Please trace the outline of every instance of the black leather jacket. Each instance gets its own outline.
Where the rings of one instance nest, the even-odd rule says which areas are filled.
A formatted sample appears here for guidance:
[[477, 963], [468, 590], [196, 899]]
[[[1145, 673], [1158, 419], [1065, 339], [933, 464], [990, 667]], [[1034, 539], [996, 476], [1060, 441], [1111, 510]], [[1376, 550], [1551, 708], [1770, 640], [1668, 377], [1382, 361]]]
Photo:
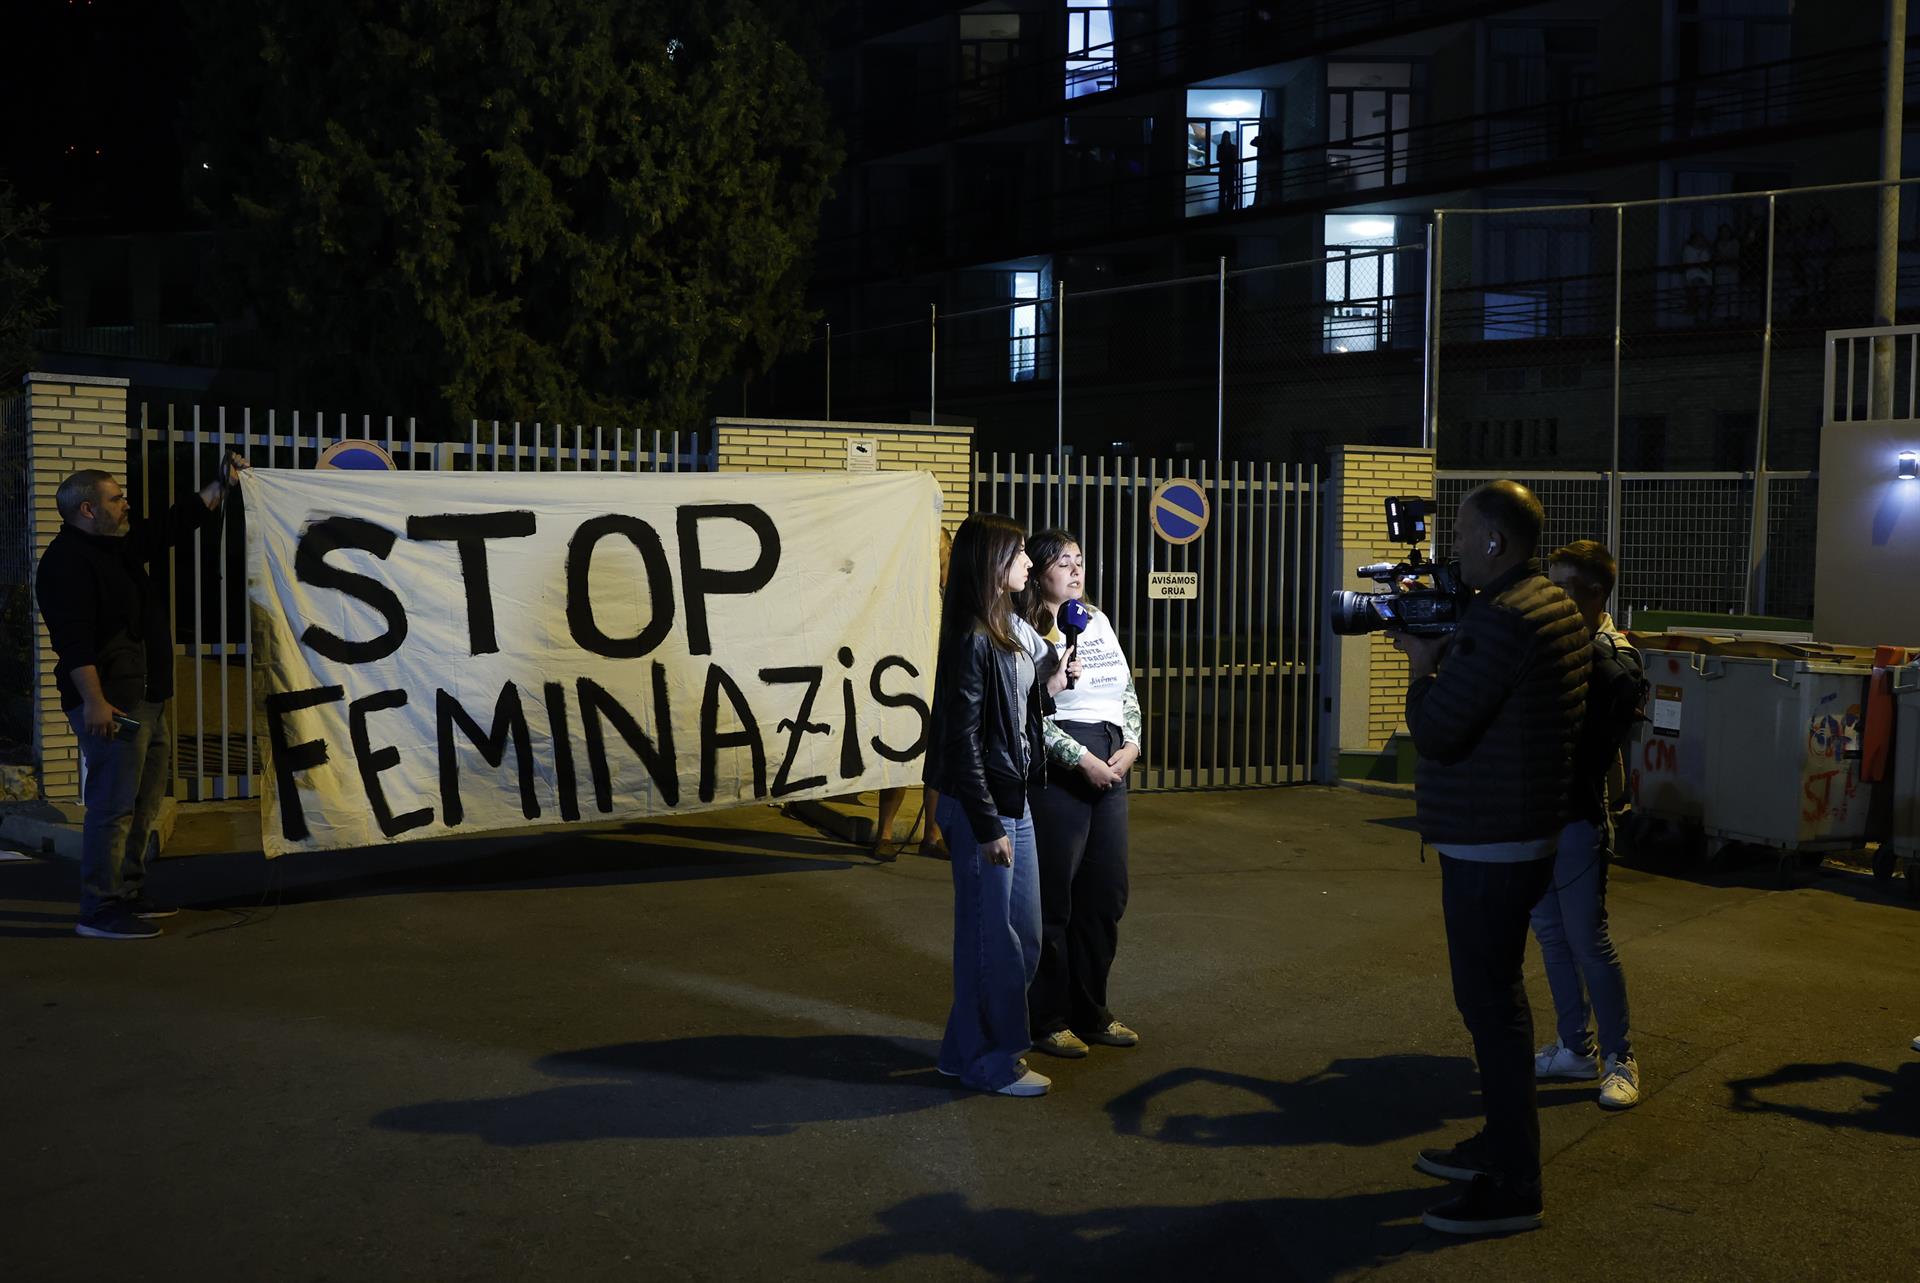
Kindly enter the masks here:
[[1006, 835], [1001, 816], [1017, 819], [1025, 815], [1027, 792], [1046, 786], [1043, 719], [1052, 709], [1044, 688], [1057, 662], [1049, 646], [1037, 660], [1035, 684], [1025, 692], [1018, 690], [1017, 655], [997, 648], [983, 631], [976, 630], [944, 638], [940, 647], [924, 777], [926, 784], [963, 805], [976, 841], [986, 843]]

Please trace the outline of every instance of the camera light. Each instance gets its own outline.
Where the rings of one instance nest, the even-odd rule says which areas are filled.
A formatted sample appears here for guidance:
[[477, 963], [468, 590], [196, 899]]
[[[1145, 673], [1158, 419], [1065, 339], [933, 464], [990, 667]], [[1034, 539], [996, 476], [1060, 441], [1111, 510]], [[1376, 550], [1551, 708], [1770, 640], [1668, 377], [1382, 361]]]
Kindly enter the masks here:
[[1916, 451], [1909, 450], [1899, 453], [1897, 476], [1900, 480], [1914, 480], [1920, 477], [1920, 458], [1916, 457]]

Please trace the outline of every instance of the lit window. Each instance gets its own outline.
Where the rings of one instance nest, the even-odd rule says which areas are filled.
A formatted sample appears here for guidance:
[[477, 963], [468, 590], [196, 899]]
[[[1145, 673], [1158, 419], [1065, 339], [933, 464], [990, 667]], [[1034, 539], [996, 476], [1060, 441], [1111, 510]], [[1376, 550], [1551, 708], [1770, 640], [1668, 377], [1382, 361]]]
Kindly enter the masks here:
[[1010, 309], [1009, 379], [1016, 382], [1034, 380], [1038, 369], [1038, 353], [1039, 309], [1040, 273], [1036, 271], [1014, 271], [1013, 276], [1013, 295], [1016, 300], [1036, 300], [1017, 305]]
[[1067, 10], [1065, 77], [1065, 96], [1069, 99], [1113, 90], [1117, 81], [1112, 19], [1107, 0], [1070, 0]]
[[1257, 88], [1233, 88], [1187, 91], [1187, 153], [1184, 208], [1189, 217], [1247, 208], [1273, 197], [1259, 187], [1260, 134], [1265, 90]]
[[1392, 215], [1328, 215], [1325, 220], [1325, 299], [1327, 306], [1322, 328], [1326, 351], [1337, 353], [1373, 351], [1386, 346], [1390, 336], [1394, 270], [1395, 223]]

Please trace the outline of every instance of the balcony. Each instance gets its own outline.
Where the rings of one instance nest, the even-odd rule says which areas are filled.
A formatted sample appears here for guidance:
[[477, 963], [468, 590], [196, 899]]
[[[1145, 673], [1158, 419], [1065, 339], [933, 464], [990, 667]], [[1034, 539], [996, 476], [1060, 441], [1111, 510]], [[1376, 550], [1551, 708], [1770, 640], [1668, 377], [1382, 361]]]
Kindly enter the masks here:
[[[1413, 196], [1563, 172], [1583, 172], [1646, 157], [1656, 145], [1668, 156], [1802, 133], [1811, 135], [1871, 125], [1881, 114], [1880, 45], [1870, 44], [1730, 71], [1690, 82], [1656, 82], [1504, 111], [1465, 116], [1286, 149], [1261, 149], [1257, 182], [1242, 171], [1237, 202], [1223, 200], [1219, 164], [1092, 182], [1060, 181], [1052, 190], [953, 209], [924, 207], [899, 223], [871, 226], [855, 235], [823, 239], [818, 251], [822, 279], [850, 279], [885, 270], [900, 257], [891, 245], [915, 243], [914, 270], [1062, 250], [1124, 236], [1172, 233], [1183, 222], [1209, 226], [1351, 205], [1362, 191], [1369, 200]], [[1910, 94], [1920, 95], [1920, 48], [1909, 54]]]
[[[1108, 42], [1085, 41], [1066, 29], [1049, 30], [1046, 37], [1059, 52], [989, 66], [951, 57], [949, 44], [917, 47], [919, 66], [947, 62], [946, 76], [886, 77], [879, 101], [843, 115], [839, 120], [852, 164], [906, 148], [924, 146], [1057, 113], [1071, 103], [1189, 83], [1253, 67], [1525, 6], [1515, 0], [1313, 0], [1309, 3], [1232, 6], [1193, 20], [1152, 28], [1150, 10], [1110, 0], [1112, 38]], [[1042, 20], [1052, 15], [1020, 15]]]

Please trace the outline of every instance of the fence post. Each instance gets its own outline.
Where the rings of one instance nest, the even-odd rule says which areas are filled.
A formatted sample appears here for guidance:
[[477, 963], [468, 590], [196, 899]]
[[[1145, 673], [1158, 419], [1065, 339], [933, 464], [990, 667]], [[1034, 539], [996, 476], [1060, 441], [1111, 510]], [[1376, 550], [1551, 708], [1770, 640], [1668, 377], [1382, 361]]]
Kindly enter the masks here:
[[1611, 459], [1608, 490], [1608, 548], [1618, 557], [1622, 539], [1621, 486], [1620, 474], [1621, 414], [1621, 372], [1623, 329], [1624, 225], [1624, 207], [1616, 204], [1616, 246], [1613, 345], [1613, 377], [1611, 419]]
[[1766, 609], [1766, 579], [1765, 564], [1768, 548], [1768, 521], [1770, 506], [1770, 483], [1767, 478], [1770, 386], [1773, 342], [1773, 295], [1775, 260], [1776, 194], [1768, 193], [1768, 207], [1765, 306], [1759, 404], [1756, 419], [1756, 435], [1748, 566], [1743, 604], [1743, 614], [1764, 614]]
[[1217, 510], [1220, 467], [1224, 457], [1224, 359], [1225, 355], [1227, 258], [1223, 255], [1218, 258], [1217, 342], [1216, 359], [1216, 406], [1215, 501]]
[[1440, 352], [1442, 316], [1444, 221], [1446, 210], [1437, 210], [1431, 229], [1429, 252], [1429, 309], [1431, 317], [1427, 339], [1426, 365], [1423, 374], [1429, 390], [1423, 392], [1425, 415], [1423, 423], [1422, 447], [1434, 451], [1437, 467]]
[[[1896, 323], [1897, 294], [1901, 159], [1904, 124], [1904, 75], [1906, 56], [1907, 0], [1887, 0], [1887, 57], [1883, 106], [1881, 185], [1878, 191], [1878, 220], [1873, 325], [1888, 328]], [[1870, 380], [1869, 418], [1880, 420], [1892, 417], [1895, 339], [1882, 335], [1872, 341], [1873, 376]]]
[[1426, 234], [1424, 273], [1425, 277], [1423, 331], [1421, 411], [1422, 445], [1426, 446], [1431, 417], [1432, 403], [1431, 373], [1435, 331], [1433, 311], [1436, 281], [1434, 272], [1435, 252], [1435, 223], [1431, 221], [1426, 224]]
[[[1064, 282], [1056, 279], [1055, 289], [1054, 338], [1054, 374], [1056, 385], [1056, 461], [1064, 459], [1064, 377], [1065, 373], [1064, 316], [1066, 289]], [[1049, 498], [1050, 507], [1049, 520], [1052, 524], [1051, 505], [1056, 505], [1064, 512], [1064, 480], [1056, 477], [1056, 484]]]

